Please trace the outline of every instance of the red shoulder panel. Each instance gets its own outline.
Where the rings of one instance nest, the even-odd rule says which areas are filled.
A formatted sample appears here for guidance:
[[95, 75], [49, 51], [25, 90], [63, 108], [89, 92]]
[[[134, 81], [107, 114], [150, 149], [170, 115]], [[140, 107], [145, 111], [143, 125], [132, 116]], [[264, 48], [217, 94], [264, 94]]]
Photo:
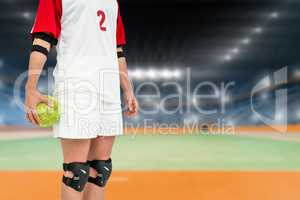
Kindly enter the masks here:
[[125, 33], [124, 26], [120, 12], [120, 7], [119, 5], [118, 12], [117, 27], [117, 43], [118, 47], [120, 45], [125, 45], [126, 43], [126, 38]]
[[59, 35], [60, 37], [61, 27], [62, 7], [62, 0], [40, 0], [34, 25], [33, 26], [31, 33], [32, 34], [39, 32], [42, 32], [50, 34], [55, 38], [58, 39]]

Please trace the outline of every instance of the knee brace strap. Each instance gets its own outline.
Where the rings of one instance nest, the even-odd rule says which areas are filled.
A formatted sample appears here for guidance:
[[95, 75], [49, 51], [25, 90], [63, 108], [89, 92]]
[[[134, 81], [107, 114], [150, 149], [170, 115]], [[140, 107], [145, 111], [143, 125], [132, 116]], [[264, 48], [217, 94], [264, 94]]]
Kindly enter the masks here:
[[63, 176], [63, 183], [68, 186], [79, 192], [81, 192], [83, 191], [85, 186], [88, 181], [89, 173], [89, 166], [87, 163], [83, 163], [75, 162], [74, 163], [70, 163], [68, 164], [64, 163], [63, 166], [64, 171], [69, 171], [73, 173], [75, 175], [71, 178]]
[[89, 177], [88, 181], [100, 187], [105, 187], [105, 186], [111, 175], [112, 169], [112, 163], [111, 159], [107, 160], [98, 160], [88, 161], [88, 162], [90, 166], [91, 167], [97, 171], [97, 176], [95, 177]]

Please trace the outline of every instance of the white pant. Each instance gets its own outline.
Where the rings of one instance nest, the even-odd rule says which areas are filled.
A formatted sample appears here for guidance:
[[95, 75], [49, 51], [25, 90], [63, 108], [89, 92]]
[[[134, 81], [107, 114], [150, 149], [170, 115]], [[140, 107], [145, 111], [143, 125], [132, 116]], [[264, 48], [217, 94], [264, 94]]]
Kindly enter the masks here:
[[86, 139], [95, 138], [99, 136], [114, 136], [123, 134], [123, 124], [122, 115], [121, 104], [116, 102], [105, 102], [98, 93], [97, 94], [85, 91], [64, 91], [55, 93], [54, 96], [58, 99], [60, 106], [61, 113], [60, 120], [54, 127], [54, 137], [58, 138], [81, 139]]

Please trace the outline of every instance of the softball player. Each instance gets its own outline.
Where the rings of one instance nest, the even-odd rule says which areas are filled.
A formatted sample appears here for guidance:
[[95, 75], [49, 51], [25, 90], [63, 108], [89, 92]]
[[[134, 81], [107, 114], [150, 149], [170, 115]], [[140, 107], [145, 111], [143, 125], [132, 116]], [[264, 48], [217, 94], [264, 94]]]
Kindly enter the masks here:
[[122, 135], [122, 115], [120, 95], [120, 85], [123, 91], [126, 108], [125, 114], [130, 117], [135, 116], [138, 111], [138, 104], [128, 77], [126, 60], [123, 50], [125, 43], [125, 35], [119, 7], [117, 0], [40, 0], [34, 25], [31, 32], [33, 39], [32, 51], [30, 55], [28, 79], [26, 86], [26, 96], [25, 105], [28, 119], [34, 124], [38, 125], [39, 119], [35, 109], [37, 104], [41, 102], [47, 102], [50, 107], [52, 103], [37, 90], [37, 83], [51, 47], [56, 46], [57, 54], [57, 64], [53, 73], [55, 81], [54, 94], [61, 106], [61, 117], [59, 123], [54, 126], [54, 136], [60, 139], [64, 158], [63, 168], [64, 172], [62, 187], [62, 200], [98, 200], [104, 198], [104, 188], [112, 172], [112, 163], [110, 157], [115, 136]]

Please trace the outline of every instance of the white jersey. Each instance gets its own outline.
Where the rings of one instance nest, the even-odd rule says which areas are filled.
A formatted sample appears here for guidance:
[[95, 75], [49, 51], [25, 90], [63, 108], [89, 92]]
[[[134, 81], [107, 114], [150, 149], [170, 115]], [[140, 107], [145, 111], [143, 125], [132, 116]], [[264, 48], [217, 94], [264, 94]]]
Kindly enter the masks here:
[[55, 90], [74, 90], [84, 87], [88, 87], [100, 93], [102, 100], [110, 102], [120, 102], [120, 89], [119, 70], [117, 54], [117, 46], [125, 45], [125, 36], [123, 24], [120, 14], [117, 0], [40, 0], [37, 14], [35, 22], [31, 32], [33, 34], [41, 32], [49, 34], [58, 40], [57, 47], [57, 64], [54, 71], [55, 83]]

